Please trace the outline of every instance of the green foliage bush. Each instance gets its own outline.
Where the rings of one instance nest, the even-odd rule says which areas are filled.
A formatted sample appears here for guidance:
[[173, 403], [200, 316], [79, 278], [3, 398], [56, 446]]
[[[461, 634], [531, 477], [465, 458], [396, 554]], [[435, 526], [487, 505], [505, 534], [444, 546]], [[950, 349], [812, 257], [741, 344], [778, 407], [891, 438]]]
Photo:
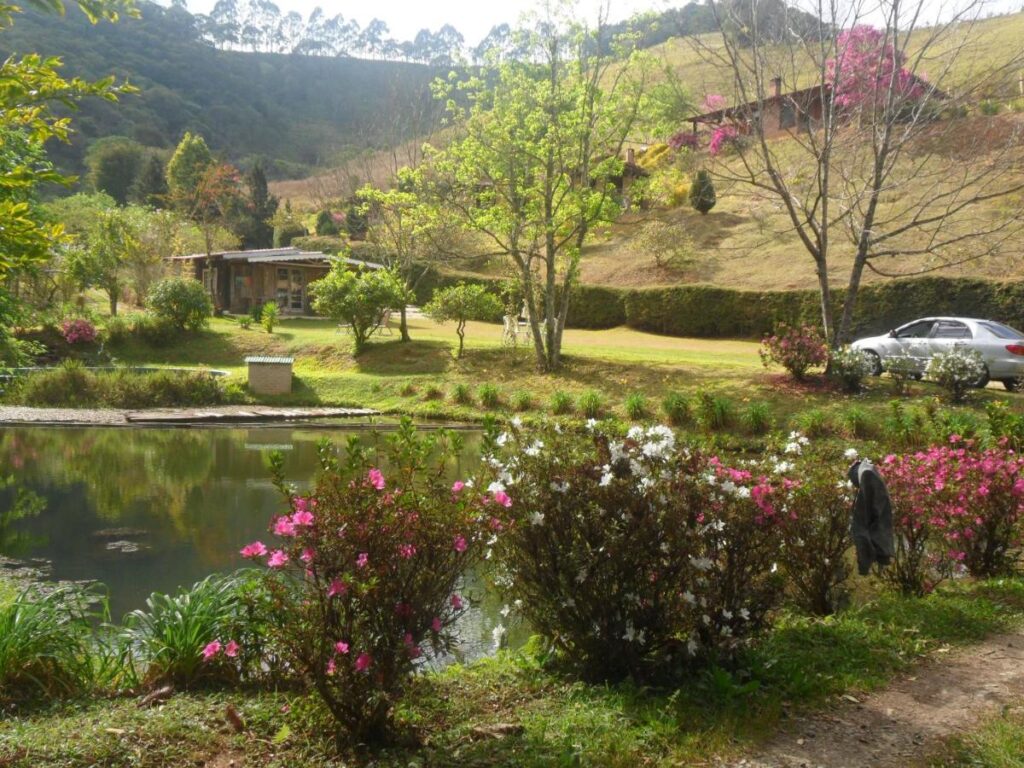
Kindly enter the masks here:
[[146, 299], [147, 307], [157, 318], [166, 322], [183, 331], [198, 331], [206, 326], [213, 311], [213, 302], [202, 284], [193, 279], [179, 278], [167, 278], [157, 282], [151, 287]]
[[176, 407], [223, 404], [238, 399], [236, 393], [231, 391], [217, 378], [201, 371], [191, 372], [173, 371], [137, 372], [127, 368], [95, 372], [86, 369], [73, 360], [51, 370], [27, 375], [18, 379], [4, 393], [4, 402], [47, 407], [110, 407], [121, 408]]
[[99, 596], [87, 594], [78, 588], [60, 587], [44, 592], [29, 590], [21, 592], [12, 602], [0, 605], [0, 702], [15, 702], [35, 697], [71, 696], [87, 690], [97, 678], [96, 649], [92, 640], [92, 622], [103, 617], [88, 608], [89, 602]]
[[602, 415], [605, 405], [605, 401], [603, 396], [598, 390], [590, 389], [581, 394], [577, 402], [577, 410], [584, 418], [598, 418]]
[[840, 427], [847, 436], [860, 439], [869, 439], [875, 434], [874, 422], [866, 410], [859, 406], [851, 406], [839, 413]]
[[291, 242], [291, 245], [305, 251], [316, 251], [336, 255], [345, 250], [348, 244], [344, 238], [339, 236], [324, 236], [316, 235], [314, 236], [308, 236], [294, 237]]
[[714, 394], [705, 390], [700, 390], [696, 396], [696, 420], [705, 431], [720, 431], [729, 427], [733, 422], [735, 417], [733, 403], [726, 397]]
[[572, 395], [564, 391], [558, 390], [553, 393], [551, 399], [551, 410], [553, 415], [563, 415], [572, 412], [574, 405], [574, 399]]
[[514, 410], [521, 412], [531, 410], [534, 405], [534, 399], [532, 393], [525, 391], [518, 391], [513, 396], [512, 403]]
[[633, 420], [641, 420], [645, 418], [649, 415], [649, 408], [646, 396], [640, 392], [634, 392], [627, 396], [624, 405], [627, 417]]
[[390, 270], [382, 269], [353, 272], [343, 264], [334, 264], [326, 276], [311, 284], [310, 291], [314, 297], [313, 306], [318, 313], [345, 324], [352, 334], [355, 355], [362, 352], [372, 334], [378, 331], [385, 310], [403, 308], [409, 297], [409, 293], [401, 279]]
[[273, 239], [273, 247], [278, 248], [287, 247], [293, 244], [294, 239], [307, 236], [306, 230], [302, 225], [295, 222], [280, 224], [274, 228]]
[[452, 395], [451, 395], [453, 402], [463, 405], [471, 405], [473, 402], [473, 396], [469, 386], [464, 383], [458, 383], [453, 386]]
[[716, 192], [709, 172], [705, 170], [698, 170], [689, 191], [689, 201], [692, 208], [705, 215], [716, 206]]
[[315, 234], [318, 236], [336, 236], [339, 232], [339, 227], [335, 222], [331, 211], [327, 210], [322, 210], [318, 212], [315, 223]]
[[761, 402], [751, 402], [743, 411], [741, 415], [741, 420], [745, 429], [751, 434], [756, 435], [763, 435], [770, 431], [772, 426], [772, 419], [770, 407], [767, 403]]
[[670, 392], [662, 399], [662, 410], [669, 423], [674, 426], [682, 426], [688, 423], [692, 418], [691, 405], [689, 400], [682, 394], [678, 392]]
[[834, 431], [831, 418], [827, 412], [820, 408], [812, 408], [798, 415], [796, 420], [797, 428], [809, 438], [816, 438], [825, 437], [831, 435]]
[[279, 318], [279, 307], [275, 301], [268, 301], [262, 307], [260, 311], [260, 321], [262, 326], [268, 333], [272, 333], [276, 325]]
[[499, 407], [501, 402], [500, 390], [495, 385], [488, 383], [484, 383], [479, 386], [477, 390], [477, 396], [482, 406], [489, 409], [493, 409]]
[[432, 384], [427, 386], [424, 393], [424, 399], [429, 400], [440, 400], [444, 399], [445, 393], [443, 389], [436, 385]]

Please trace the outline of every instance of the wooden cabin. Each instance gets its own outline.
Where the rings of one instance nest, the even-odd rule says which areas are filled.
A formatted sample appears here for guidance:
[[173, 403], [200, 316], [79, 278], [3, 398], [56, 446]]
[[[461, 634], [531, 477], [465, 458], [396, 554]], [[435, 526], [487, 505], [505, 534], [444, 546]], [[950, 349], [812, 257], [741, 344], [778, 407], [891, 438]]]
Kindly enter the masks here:
[[303, 251], [294, 247], [279, 248], [245, 251], [221, 251], [210, 254], [200, 253], [172, 257], [172, 261], [184, 265], [185, 273], [203, 283], [213, 300], [216, 310], [238, 314], [247, 314], [254, 308], [275, 301], [283, 315], [313, 315], [308, 286], [326, 275], [333, 263], [341, 261], [356, 269], [364, 268], [381, 269], [384, 265], [343, 257], [338, 257], [314, 251]]

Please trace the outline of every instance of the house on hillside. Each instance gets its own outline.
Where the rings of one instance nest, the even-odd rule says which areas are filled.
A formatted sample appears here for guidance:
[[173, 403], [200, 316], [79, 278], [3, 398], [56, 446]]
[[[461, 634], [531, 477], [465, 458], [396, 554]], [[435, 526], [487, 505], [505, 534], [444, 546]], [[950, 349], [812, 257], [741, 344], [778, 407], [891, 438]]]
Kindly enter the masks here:
[[215, 307], [219, 310], [243, 314], [270, 301], [275, 301], [284, 315], [312, 315], [308, 290], [309, 284], [325, 276], [333, 263], [341, 261], [353, 268], [381, 269], [384, 265], [343, 257], [333, 256], [316, 251], [302, 251], [296, 246], [248, 251], [221, 251], [210, 254], [200, 253], [172, 257], [172, 261], [182, 265], [186, 274], [202, 282], [213, 299]]
[[[749, 133], [758, 122], [763, 126], [765, 138], [771, 138], [786, 133], [800, 130], [807, 131], [815, 129], [822, 121], [825, 109], [832, 97], [831, 86], [814, 86], [798, 90], [783, 92], [782, 77], [774, 77], [772, 81], [772, 92], [761, 101], [757, 100], [704, 113], [690, 118], [694, 134], [698, 132], [701, 126], [716, 127], [723, 124], [732, 124], [741, 133]], [[925, 87], [933, 98], [946, 99], [948, 95], [915, 75], [909, 75], [913, 82]]]

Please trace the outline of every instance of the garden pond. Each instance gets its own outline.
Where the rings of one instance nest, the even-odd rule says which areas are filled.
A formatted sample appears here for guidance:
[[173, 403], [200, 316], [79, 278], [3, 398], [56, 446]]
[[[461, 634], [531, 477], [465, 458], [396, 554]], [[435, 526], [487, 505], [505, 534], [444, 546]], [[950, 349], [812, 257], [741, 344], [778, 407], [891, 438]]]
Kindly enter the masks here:
[[[276, 450], [282, 453], [286, 478], [301, 490], [310, 488], [318, 467], [317, 444], [326, 437], [341, 451], [354, 434], [369, 446], [387, 434], [371, 424], [364, 427], [284, 424], [234, 427], [144, 428], [21, 426], [0, 428], [0, 565], [19, 563], [39, 567], [49, 581], [98, 581], [107, 587], [112, 620], [119, 621], [128, 612], [143, 607], [151, 592], [174, 593], [215, 572], [229, 572], [247, 565], [238, 550], [253, 539], [268, 539], [269, 519], [285, 510], [283, 499], [272, 483], [268, 457]], [[460, 654], [469, 660], [494, 650], [494, 630], [502, 622], [500, 598], [487, 590], [482, 580], [470, 575], [462, 591], [473, 601], [460, 626]], [[453, 479], [473, 471], [479, 462], [480, 433], [464, 432], [465, 447], [449, 468]], [[523, 631], [512, 628], [507, 640], [514, 645], [523, 641]]]

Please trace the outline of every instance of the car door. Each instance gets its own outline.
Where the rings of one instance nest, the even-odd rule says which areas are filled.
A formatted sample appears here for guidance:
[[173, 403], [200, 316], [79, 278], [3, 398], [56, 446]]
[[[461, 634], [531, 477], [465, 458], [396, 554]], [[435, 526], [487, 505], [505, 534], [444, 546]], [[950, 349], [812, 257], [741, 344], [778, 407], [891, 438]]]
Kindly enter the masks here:
[[947, 352], [957, 344], [970, 345], [973, 339], [973, 335], [969, 327], [963, 322], [943, 319], [936, 322], [932, 330], [928, 343], [930, 356]]
[[929, 339], [936, 321], [932, 320], [919, 320], [897, 329], [894, 333], [894, 339], [898, 352], [907, 355], [912, 358], [919, 372], [923, 372], [930, 357]]

